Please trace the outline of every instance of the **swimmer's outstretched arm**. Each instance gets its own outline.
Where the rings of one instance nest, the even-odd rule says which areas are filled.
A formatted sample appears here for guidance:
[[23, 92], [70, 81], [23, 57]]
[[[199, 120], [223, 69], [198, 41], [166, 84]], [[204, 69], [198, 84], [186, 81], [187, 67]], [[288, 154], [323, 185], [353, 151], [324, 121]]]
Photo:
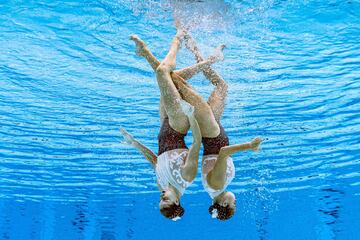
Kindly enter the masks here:
[[224, 185], [226, 180], [227, 158], [231, 155], [236, 153], [237, 152], [247, 150], [251, 150], [257, 151], [262, 140], [261, 138], [257, 137], [252, 141], [248, 143], [231, 145], [229, 146], [222, 147], [220, 151], [214, 167], [209, 173], [207, 177], [207, 178], [209, 185], [215, 189], [221, 189]]
[[191, 130], [192, 130], [193, 139], [193, 143], [190, 149], [189, 150], [185, 163], [182, 167], [181, 172], [182, 177], [187, 181], [192, 182], [196, 176], [198, 165], [199, 152], [201, 144], [202, 135], [197, 121], [194, 115], [194, 107], [188, 103], [183, 100], [179, 100], [182, 110], [187, 116], [189, 120]]
[[242, 144], [238, 144], [222, 147], [219, 153], [219, 157], [222, 156], [226, 158], [227, 157], [236, 153], [240, 151], [247, 150], [252, 150], [256, 151], [259, 150], [259, 145], [261, 144], [262, 140], [262, 139], [258, 137], [256, 138], [255, 138], [250, 142]]
[[143, 155], [152, 165], [155, 169], [155, 167], [157, 163], [157, 156], [148, 148], [144, 145], [142, 144], [138, 141], [130, 134], [123, 128], [121, 128], [120, 131], [123, 136], [125, 140], [125, 143], [133, 146], [140, 151]]

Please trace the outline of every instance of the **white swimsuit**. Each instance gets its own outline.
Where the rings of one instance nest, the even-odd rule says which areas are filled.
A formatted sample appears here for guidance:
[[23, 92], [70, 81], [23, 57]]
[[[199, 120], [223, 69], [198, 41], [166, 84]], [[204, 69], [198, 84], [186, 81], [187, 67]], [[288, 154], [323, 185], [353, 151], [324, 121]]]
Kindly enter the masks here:
[[176, 188], [182, 196], [187, 187], [192, 183], [187, 181], [182, 177], [181, 172], [181, 168], [184, 163], [188, 153], [188, 149], [180, 149], [184, 150], [179, 153], [179, 149], [175, 149], [173, 150], [167, 151], [158, 156], [155, 171], [157, 178], [158, 183], [162, 189], [167, 189], [170, 185]]
[[207, 176], [210, 171], [214, 168], [218, 155], [216, 154], [212, 154], [214, 155], [209, 155], [203, 156], [202, 165], [202, 181], [204, 188], [208, 193], [212, 199], [213, 199], [222, 193], [231, 182], [233, 179], [235, 175], [235, 169], [232, 158], [230, 157], [227, 158], [227, 159], [226, 180], [223, 188], [218, 190], [216, 190], [210, 187], [207, 181]]

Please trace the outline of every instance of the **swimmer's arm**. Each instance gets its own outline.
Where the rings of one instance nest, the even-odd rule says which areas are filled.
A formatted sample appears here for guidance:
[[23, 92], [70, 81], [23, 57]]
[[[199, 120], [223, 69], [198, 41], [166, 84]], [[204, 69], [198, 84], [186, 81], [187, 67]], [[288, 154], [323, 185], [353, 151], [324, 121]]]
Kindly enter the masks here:
[[227, 160], [228, 157], [233, 154], [240, 151], [247, 150], [251, 149], [255, 151], [259, 149], [258, 148], [262, 140], [260, 138], [256, 138], [251, 142], [243, 144], [239, 144], [228, 146], [222, 147], [220, 151], [214, 167], [209, 173], [207, 176], [207, 179], [208, 183], [212, 188], [217, 189], [221, 189], [224, 185], [226, 180]]
[[188, 154], [184, 165], [183, 165], [181, 173], [183, 178], [187, 181], [191, 181], [196, 177], [198, 165], [199, 151], [200, 151], [201, 141], [202, 138], [200, 129], [197, 121], [194, 116], [195, 115], [192, 115], [188, 116], [193, 137], [193, 143], [190, 149]]
[[219, 153], [219, 154], [214, 167], [208, 174], [207, 177], [207, 181], [210, 187], [216, 190], [223, 188], [224, 185], [226, 180], [227, 161], [227, 157], [224, 155]]
[[138, 141], [134, 139], [133, 146], [139, 150], [143, 155], [152, 165], [155, 169], [155, 167], [157, 163], [157, 156], [148, 148], [144, 145], [142, 144]]
[[132, 135], [128, 133], [125, 129], [121, 128], [120, 131], [124, 138], [126, 144], [134, 146], [134, 147], [140, 151], [147, 160], [151, 163], [153, 167], [155, 167], [157, 162], [157, 157], [151, 150], [141, 143], [135, 139]]
[[242, 144], [238, 144], [222, 147], [219, 153], [219, 157], [223, 157], [226, 158], [229, 156], [234, 154], [240, 151], [249, 150], [253, 150], [255, 151], [259, 150], [259, 146], [262, 141], [262, 139], [258, 137], [256, 138], [255, 138], [250, 142]]

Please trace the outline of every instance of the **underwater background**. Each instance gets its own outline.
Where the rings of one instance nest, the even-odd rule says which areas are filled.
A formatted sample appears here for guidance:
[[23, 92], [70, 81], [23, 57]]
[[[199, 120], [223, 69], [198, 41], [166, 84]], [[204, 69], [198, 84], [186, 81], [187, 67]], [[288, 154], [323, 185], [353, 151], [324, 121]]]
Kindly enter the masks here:
[[[359, 239], [360, 217], [360, 1], [321, 0], [167, 1], [119, 1], [97, 0], [92, 1], [8, 0], [0, 3], [0, 239], [100, 239], [104, 240], [123, 239]], [[228, 188], [237, 195], [237, 213], [228, 221], [215, 220], [207, 213], [211, 200], [202, 187], [200, 173], [181, 200], [186, 213], [180, 222], [172, 222], [161, 216], [158, 206], [159, 195], [153, 170], [146, 160], [134, 149], [122, 143], [119, 127], [123, 127], [157, 153], [157, 136], [160, 126], [158, 107], [159, 92], [153, 71], [146, 61], [135, 54], [135, 46], [129, 39], [129, 34], [138, 34], [161, 61], [166, 54], [176, 30], [173, 21], [174, 12], [185, 23], [207, 57], [217, 45], [226, 43], [225, 60], [213, 66], [229, 84], [229, 94], [222, 122], [229, 135], [231, 144], [246, 142], [259, 135], [264, 139], [260, 152], [242, 152], [233, 156], [237, 176]], [[188, 81], [205, 99], [214, 87], [200, 74]], [[179, 52], [177, 66], [181, 68], [196, 62], [190, 52], [184, 46]], [[190, 132], [185, 140], [191, 144]]]

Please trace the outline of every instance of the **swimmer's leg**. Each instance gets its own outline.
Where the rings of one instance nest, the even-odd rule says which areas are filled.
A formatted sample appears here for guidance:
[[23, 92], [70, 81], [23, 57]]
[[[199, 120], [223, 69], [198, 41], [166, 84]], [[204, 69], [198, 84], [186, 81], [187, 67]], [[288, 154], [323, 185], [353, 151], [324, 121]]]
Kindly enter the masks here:
[[206, 60], [198, 61], [198, 63], [194, 65], [174, 72], [181, 76], [184, 80], [187, 80], [191, 78], [196, 74], [202, 71], [205, 72], [209, 70], [207, 69], [211, 69], [211, 64], [215, 62], [223, 59], [222, 51], [225, 47], [225, 45], [220, 45], [215, 51], [216, 54], [215, 54], [211, 56]]
[[150, 64], [154, 71], [156, 71], [156, 70], [160, 64], [160, 61], [154, 56], [145, 43], [145, 42], [136, 35], [131, 35], [130, 38], [132, 40], [135, 42], [137, 49], [137, 51], [136, 51], [139, 56], [141, 56], [145, 57], [149, 64]]
[[165, 110], [169, 118], [169, 123], [172, 128], [181, 133], [186, 133], [189, 128], [189, 122], [187, 116], [181, 111], [181, 107], [179, 101], [181, 99], [181, 95], [174, 84], [170, 73], [175, 69], [176, 63], [176, 55], [181, 43], [182, 33], [178, 32], [174, 38], [171, 45], [170, 49], [167, 55], [157, 68], [156, 71], [158, 85], [161, 93]]
[[174, 73], [172, 75], [172, 79], [183, 99], [195, 107], [195, 116], [198, 122], [203, 137], [215, 137], [219, 135], [220, 129], [218, 124], [210, 107], [206, 101], [186, 83], [181, 77]]
[[[203, 73], [206, 78], [211, 81], [214, 86], [216, 86], [209, 98], [208, 103], [212, 110], [217, 121], [219, 121], [221, 117], [224, 110], [227, 94], [228, 86], [221, 76], [214, 70], [210, 67], [203, 70]], [[197, 62], [200, 62], [204, 60], [197, 45], [195, 40], [188, 34], [185, 37], [185, 44], [188, 49], [193, 53]]]
[[[176, 19], [175, 24], [177, 28], [177, 29], [181, 29], [184, 33], [184, 38], [186, 47], [193, 53], [197, 62], [197, 63], [201, 62], [205, 60], [202, 56], [196, 42], [191, 36], [187, 30], [183, 27], [179, 19]], [[222, 79], [219, 74], [215, 71], [209, 66], [208, 68], [204, 68], [203, 70], [203, 74], [204, 74], [206, 78], [212, 82], [212, 84], [216, 86], [217, 82], [222, 80]], [[220, 53], [226, 45], [221, 45], [218, 49]], [[187, 78], [182, 76], [186, 81]], [[181, 71], [179, 74], [181, 75]]]
[[215, 119], [219, 122], [224, 111], [227, 94], [228, 90], [228, 86], [226, 82], [222, 79], [220, 80], [222, 81], [217, 81], [216, 87], [215, 88], [209, 97], [207, 101], [214, 115]]
[[[195, 40], [188, 34], [185, 37], [185, 44], [188, 49], [194, 54], [195, 58], [196, 61], [199, 62], [204, 61], [204, 58], [203, 58]], [[207, 79], [211, 81], [213, 85], [216, 85], [218, 81], [222, 81], [222, 79], [218, 73], [210, 67], [203, 70], [203, 73]]]
[[[145, 43], [145, 42], [136, 35], [131, 35], [130, 38], [130, 40], [134, 41], [136, 45], [137, 51], [136, 51], [139, 56], [141, 56], [145, 57], [145, 58], [151, 66], [156, 73], [156, 70], [160, 64], [160, 61], [154, 56]], [[162, 124], [163, 120], [167, 117], [167, 114], [165, 110], [162, 95], [160, 98], [159, 110], [160, 116], [160, 121]]]

